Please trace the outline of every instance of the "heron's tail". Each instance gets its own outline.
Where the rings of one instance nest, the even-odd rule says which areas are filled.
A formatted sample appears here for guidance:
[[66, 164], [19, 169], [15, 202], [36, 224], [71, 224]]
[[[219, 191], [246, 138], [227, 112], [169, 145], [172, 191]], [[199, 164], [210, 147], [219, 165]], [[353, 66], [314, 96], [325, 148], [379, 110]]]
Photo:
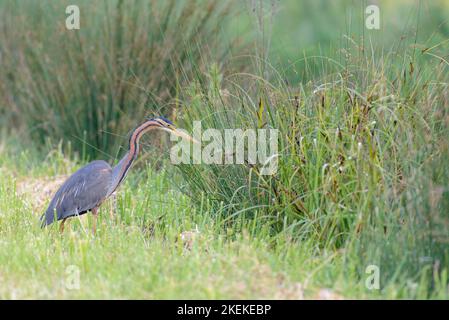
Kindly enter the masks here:
[[40, 223], [40, 227], [43, 228], [48, 225], [47, 224], [45, 217], [46, 215], [44, 212], [44, 215], [43, 213], [39, 219]]
[[49, 214], [48, 213], [48, 209], [40, 218], [40, 222], [41, 228], [43, 228], [53, 223], [54, 219], [53, 215]]

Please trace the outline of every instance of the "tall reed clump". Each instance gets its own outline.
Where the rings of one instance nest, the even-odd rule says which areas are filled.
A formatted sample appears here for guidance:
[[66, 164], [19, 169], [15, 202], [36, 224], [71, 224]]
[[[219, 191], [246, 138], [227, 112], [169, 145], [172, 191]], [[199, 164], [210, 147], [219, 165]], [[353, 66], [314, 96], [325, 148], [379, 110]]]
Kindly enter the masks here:
[[342, 64], [330, 59], [324, 59], [323, 64], [329, 64], [319, 82], [311, 82], [295, 87], [286, 86], [282, 76], [272, 69], [271, 82], [257, 76], [233, 74], [223, 77], [214, 67], [206, 75], [207, 82], [192, 84], [186, 89], [184, 98], [186, 125], [201, 119], [203, 131], [208, 128], [271, 128], [279, 130], [278, 171], [272, 176], [259, 175], [260, 165], [180, 165], [179, 169], [190, 187], [194, 199], [202, 199], [201, 194], [215, 203], [215, 212], [230, 223], [242, 216], [249, 217], [255, 227], [271, 224], [273, 234], [280, 232], [287, 233], [294, 239], [314, 240], [318, 249], [347, 248], [362, 262], [360, 266], [377, 262], [385, 267], [384, 277], [391, 279], [399, 260], [404, 259], [404, 270], [417, 271], [419, 260], [427, 257], [447, 269], [448, 259], [446, 247], [449, 233], [449, 190], [447, 169], [449, 165], [449, 108], [447, 62], [440, 58], [443, 47], [426, 56], [426, 51], [410, 51], [400, 45], [397, 52], [365, 51], [359, 45]]
[[201, 66], [205, 52], [210, 52], [217, 59], [223, 58], [232, 44], [218, 42], [218, 33], [231, 9], [232, 2], [205, 1], [197, 0], [175, 1], [130, 1], [116, 0], [99, 2], [77, 1], [80, 11], [80, 30], [67, 30], [65, 24], [67, 3], [51, 1], [3, 1], [0, 5], [0, 111], [2, 115], [2, 125], [24, 129], [34, 143], [42, 143], [48, 138], [71, 141], [73, 149], [85, 155], [99, 156], [99, 149], [107, 153], [114, 153], [118, 142], [123, 143], [116, 135], [125, 135], [144, 116], [154, 114], [171, 114], [169, 98], [175, 97], [179, 79], [188, 79], [191, 72], [191, 65]]

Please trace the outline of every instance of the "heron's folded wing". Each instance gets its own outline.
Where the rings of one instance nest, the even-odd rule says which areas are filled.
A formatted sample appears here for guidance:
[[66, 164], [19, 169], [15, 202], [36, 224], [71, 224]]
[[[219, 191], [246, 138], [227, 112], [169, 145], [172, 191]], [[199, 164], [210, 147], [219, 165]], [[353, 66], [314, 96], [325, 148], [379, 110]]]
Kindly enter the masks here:
[[94, 208], [100, 204], [105, 198], [111, 182], [111, 167], [105, 161], [94, 161], [76, 172], [67, 180], [64, 183], [56, 193], [49, 206], [45, 214], [45, 224], [53, 223], [55, 212], [58, 220], [78, 214]]

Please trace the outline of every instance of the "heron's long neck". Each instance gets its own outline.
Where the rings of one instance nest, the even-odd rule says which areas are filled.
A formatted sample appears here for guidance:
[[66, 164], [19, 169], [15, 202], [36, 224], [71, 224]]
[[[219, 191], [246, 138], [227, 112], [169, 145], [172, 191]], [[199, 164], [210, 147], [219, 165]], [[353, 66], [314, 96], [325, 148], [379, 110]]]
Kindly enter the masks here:
[[159, 127], [158, 123], [154, 124], [148, 122], [141, 125], [134, 130], [131, 136], [129, 143], [129, 150], [119, 162], [112, 170], [112, 181], [111, 186], [108, 193], [112, 194], [121, 183], [123, 181], [137, 156], [139, 152], [139, 141], [141, 136], [148, 131]]

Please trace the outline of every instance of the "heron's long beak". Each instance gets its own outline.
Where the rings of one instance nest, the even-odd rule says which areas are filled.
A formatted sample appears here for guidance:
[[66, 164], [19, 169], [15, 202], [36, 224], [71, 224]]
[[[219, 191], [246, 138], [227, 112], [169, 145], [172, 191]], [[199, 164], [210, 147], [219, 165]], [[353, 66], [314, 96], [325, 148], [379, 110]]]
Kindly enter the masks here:
[[167, 128], [163, 128], [164, 130], [182, 138], [197, 144], [199, 144], [199, 141], [198, 141], [186, 133], [177, 129], [173, 126], [171, 126]]

